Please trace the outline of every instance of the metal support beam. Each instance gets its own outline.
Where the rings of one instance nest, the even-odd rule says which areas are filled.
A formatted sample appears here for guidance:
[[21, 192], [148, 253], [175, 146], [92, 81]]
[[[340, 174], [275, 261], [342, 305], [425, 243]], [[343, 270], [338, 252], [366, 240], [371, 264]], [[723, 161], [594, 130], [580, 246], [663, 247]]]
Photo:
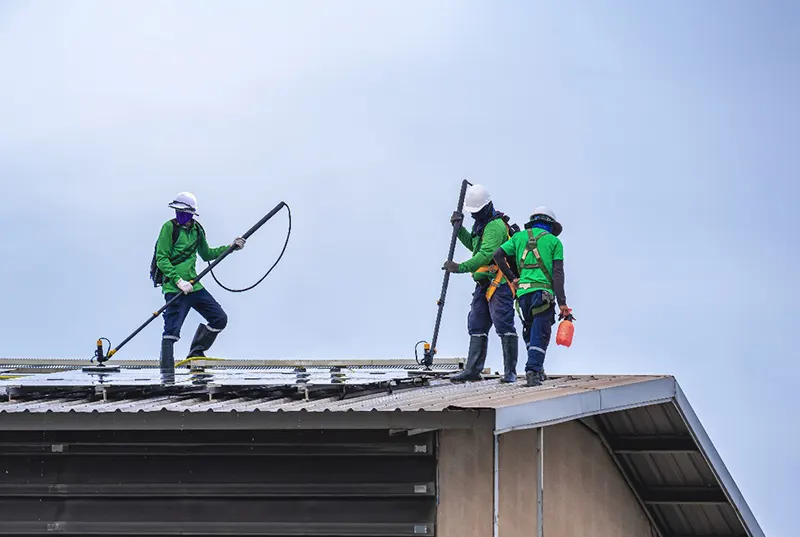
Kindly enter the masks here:
[[111, 497], [128, 498], [144, 497], [149, 498], [250, 498], [284, 498], [288, 497], [309, 498], [324, 498], [429, 497], [435, 495], [435, 486], [433, 482], [420, 483], [163, 483], [150, 483], [46, 484], [0, 484], [0, 498], [21, 498], [25, 497], [44, 498], [107, 498]]
[[493, 435], [493, 537], [498, 537], [499, 533], [499, 435]]
[[382, 523], [294, 522], [247, 522], [233, 521], [229, 522], [185, 521], [175, 522], [153, 521], [128, 521], [111, 523], [86, 521], [23, 522], [0, 520], [0, 533], [5, 534], [46, 534], [50, 533], [89, 534], [101, 535], [110, 532], [132, 535], [176, 535], [183, 534], [206, 535], [255, 535], [281, 537], [298, 536], [365, 535], [387, 537], [397, 537], [410, 535], [425, 536], [434, 536], [434, 525], [423, 522], [416, 524]]
[[[232, 359], [210, 358], [205, 360], [196, 360], [195, 365], [218, 368], [237, 367], [272, 367], [279, 368], [300, 366], [305, 367], [407, 367], [420, 368], [414, 359], [276, 359]], [[68, 369], [74, 368], [79, 369], [86, 365], [87, 360], [56, 358], [0, 358], [0, 367], [60, 367]], [[146, 367], [159, 368], [159, 361], [155, 359], [115, 359], [113, 364], [123, 367]], [[435, 366], [447, 366], [456, 368], [465, 362], [465, 358], [453, 357], [437, 357]]]
[[544, 484], [544, 460], [543, 427], [539, 427], [537, 430], [537, 537], [544, 537], [544, 532], [543, 506]]
[[491, 430], [494, 424], [494, 411], [454, 410], [442, 412], [398, 412], [366, 411], [336, 412], [233, 412], [181, 412], [159, 411], [130, 413], [120, 412], [38, 412], [0, 413], [0, 430], [29, 430], [37, 431], [60, 430], [73, 431], [88, 430], [215, 430], [324, 429], [466, 429], [479, 428]]
[[644, 489], [641, 492], [643, 501], [648, 504], [673, 505], [725, 504], [729, 503], [728, 502], [723, 490], [715, 486], [713, 487], [652, 487]]
[[699, 453], [699, 449], [690, 435], [672, 436], [662, 436], [654, 435], [652, 436], [622, 436], [609, 439], [611, 448], [617, 453], [632, 454], [644, 454], [648, 453], [652, 454], [665, 453]]

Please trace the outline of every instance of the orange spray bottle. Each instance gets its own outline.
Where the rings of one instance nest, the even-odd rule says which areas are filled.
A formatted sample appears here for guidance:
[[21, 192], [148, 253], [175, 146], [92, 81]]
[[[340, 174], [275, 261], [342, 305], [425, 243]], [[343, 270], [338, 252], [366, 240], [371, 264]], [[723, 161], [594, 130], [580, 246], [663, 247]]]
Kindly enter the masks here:
[[568, 347], [571, 346], [574, 334], [574, 326], [573, 322], [575, 319], [570, 313], [560, 322], [557, 332], [556, 341], [557, 345]]

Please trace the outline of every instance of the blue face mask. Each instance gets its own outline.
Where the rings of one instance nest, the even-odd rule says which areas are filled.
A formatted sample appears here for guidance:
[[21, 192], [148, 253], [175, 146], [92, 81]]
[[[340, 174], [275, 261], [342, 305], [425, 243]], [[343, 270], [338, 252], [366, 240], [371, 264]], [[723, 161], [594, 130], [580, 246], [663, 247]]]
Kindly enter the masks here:
[[191, 221], [194, 215], [191, 213], [180, 211], [176, 211], [176, 218], [179, 225], [185, 225]]
[[530, 227], [542, 229], [550, 233], [552, 233], [552, 224], [546, 222], [538, 221], [536, 222]]

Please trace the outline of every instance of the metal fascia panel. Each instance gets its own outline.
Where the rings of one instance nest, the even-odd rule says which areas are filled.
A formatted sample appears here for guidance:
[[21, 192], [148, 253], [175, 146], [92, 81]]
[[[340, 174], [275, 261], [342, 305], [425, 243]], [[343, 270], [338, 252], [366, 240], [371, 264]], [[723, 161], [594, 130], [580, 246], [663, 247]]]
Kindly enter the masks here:
[[513, 430], [519, 430], [552, 425], [598, 414], [669, 402], [674, 399], [676, 384], [673, 376], [656, 379], [620, 386], [588, 390], [584, 392], [496, 409], [495, 434], [500, 434]]

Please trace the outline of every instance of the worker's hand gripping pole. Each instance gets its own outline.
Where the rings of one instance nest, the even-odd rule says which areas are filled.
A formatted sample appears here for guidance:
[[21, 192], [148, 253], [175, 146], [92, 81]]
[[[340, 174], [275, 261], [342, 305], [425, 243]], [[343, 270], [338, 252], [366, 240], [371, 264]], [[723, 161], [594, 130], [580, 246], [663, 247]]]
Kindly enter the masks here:
[[[104, 357], [102, 349], [102, 343], [98, 340], [98, 348], [95, 354], [97, 361], [101, 365], [112, 357], [126, 344], [142, 331], [151, 322], [158, 317], [174, 302], [180, 298], [183, 294], [179, 293], [151, 315], [148, 319], [118, 345], [111, 349]], [[260, 220], [241, 236], [246, 240], [276, 214], [287, 205], [282, 201], [277, 205]], [[194, 278], [189, 283], [193, 284], [197, 282], [212, 270], [220, 263], [231, 253], [235, 250], [235, 246], [231, 245], [225, 251]]]
[[[425, 368], [430, 368], [433, 362], [433, 358], [436, 353], [436, 348], [446, 295], [449, 282], [450, 272], [445, 270], [440, 297], [437, 303], [438, 309], [433, 335], [430, 344], [425, 343], [422, 364]], [[453, 261], [460, 223], [454, 222], [448, 254], [447, 261]], [[462, 213], [467, 188], [473, 184], [463, 179], [461, 186], [457, 208], [457, 212]]]

